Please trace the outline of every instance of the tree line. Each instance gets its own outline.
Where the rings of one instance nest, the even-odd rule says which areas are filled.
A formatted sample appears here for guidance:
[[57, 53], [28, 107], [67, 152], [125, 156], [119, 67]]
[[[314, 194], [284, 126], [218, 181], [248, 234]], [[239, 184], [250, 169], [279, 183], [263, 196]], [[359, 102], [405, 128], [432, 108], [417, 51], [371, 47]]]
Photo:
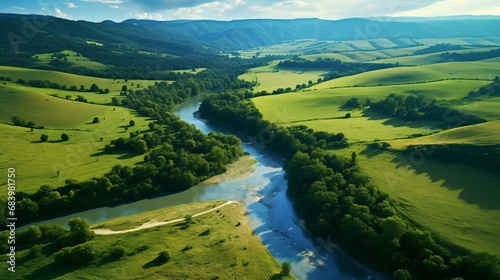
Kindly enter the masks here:
[[427, 231], [421, 229], [397, 215], [397, 210], [391, 203], [387, 194], [380, 192], [360, 170], [356, 163], [357, 158], [354, 152], [349, 159], [338, 155], [327, 148], [339, 145], [344, 146], [342, 134], [319, 133], [305, 127], [280, 127], [265, 120], [250, 100], [245, 99], [245, 95], [241, 92], [236, 94], [223, 93], [211, 96], [205, 99], [200, 107], [200, 116], [238, 130], [261, 141], [268, 149], [282, 153], [287, 161], [284, 166], [288, 182], [288, 194], [292, 197], [295, 208], [300, 216], [304, 218], [307, 228], [317, 235], [325, 238], [330, 237], [353, 256], [381, 270], [393, 273], [394, 279], [496, 279], [500, 277], [500, 263], [496, 257], [487, 253], [473, 253], [438, 240]]
[[384, 69], [398, 67], [400, 64], [382, 63], [362, 63], [344, 62], [340, 60], [331, 58], [319, 58], [314, 61], [296, 57], [292, 59], [281, 61], [276, 67], [287, 69], [297, 69], [320, 70], [329, 70], [329, 72], [324, 76], [323, 81], [325, 81], [340, 77], [358, 74], [364, 72]]
[[437, 105], [435, 100], [428, 102], [426, 101], [424, 96], [420, 95], [416, 97], [412, 95], [405, 96], [393, 93], [382, 100], [370, 103], [370, 108], [379, 112], [385, 114], [407, 121], [428, 120], [440, 121], [445, 128], [463, 126], [481, 123], [487, 121], [479, 117], [456, 110]]
[[500, 145], [495, 145], [481, 146], [462, 144], [449, 144], [445, 145], [427, 145], [409, 146], [404, 152], [409, 155], [415, 152], [423, 152], [429, 158], [433, 158], [446, 163], [461, 162], [471, 166], [477, 167], [497, 173], [500, 173]]

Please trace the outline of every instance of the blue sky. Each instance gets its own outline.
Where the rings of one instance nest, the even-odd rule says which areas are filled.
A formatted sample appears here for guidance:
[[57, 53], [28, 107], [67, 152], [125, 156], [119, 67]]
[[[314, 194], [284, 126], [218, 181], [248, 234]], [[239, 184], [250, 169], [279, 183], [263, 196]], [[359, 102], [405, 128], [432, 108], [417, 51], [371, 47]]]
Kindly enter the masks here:
[[496, 0], [348, 0], [252, 0], [221, 0], [217, 1], [207, 0], [76, 0], [69, 1], [58, 0], [0, 0], [0, 12], [5, 13], [30, 14], [39, 14], [50, 15], [75, 20], [84, 20], [98, 22], [105, 20], [111, 20], [119, 22], [130, 18], [163, 20], [186, 19], [209, 19], [226, 20], [250, 18], [311, 18], [336, 19], [352, 17], [403, 16], [438, 16], [461, 15], [500, 15], [500, 1]]

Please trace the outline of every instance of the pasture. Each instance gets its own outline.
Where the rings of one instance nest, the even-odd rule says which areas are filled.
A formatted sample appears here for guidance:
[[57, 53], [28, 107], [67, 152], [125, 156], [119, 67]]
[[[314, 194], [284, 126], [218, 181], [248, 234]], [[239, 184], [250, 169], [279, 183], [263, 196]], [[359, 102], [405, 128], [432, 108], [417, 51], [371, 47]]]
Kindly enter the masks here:
[[[68, 63], [73, 67], [85, 67], [89, 69], [99, 71], [108, 69], [108, 66], [98, 62], [96, 62], [73, 51], [65, 50], [60, 52], [61, 53], [66, 55], [66, 59], [62, 62]], [[38, 65], [48, 65], [53, 59], [53, 53], [46, 53], [42, 54], [38, 54], [33, 56], [39, 60]], [[92, 44], [97, 45], [98, 43], [93, 42]]]
[[[65, 179], [86, 180], [102, 175], [110, 170], [116, 164], [131, 165], [142, 161], [142, 156], [132, 156], [125, 154], [104, 154], [101, 149], [112, 140], [121, 137], [128, 137], [130, 132], [135, 130], [144, 131], [148, 130], [149, 119], [137, 116], [132, 110], [120, 107], [103, 106], [65, 100], [30, 91], [23, 93], [17, 91], [15, 95], [4, 91], [0, 91], [2, 98], [0, 102], [0, 118], [2, 122], [10, 123], [11, 116], [19, 116], [22, 120], [35, 122], [36, 126], [43, 125], [46, 129], [31, 129], [2, 123], [0, 127], [3, 137], [2, 145], [0, 149], [0, 168], [6, 169], [12, 167], [16, 168], [19, 179], [18, 189], [23, 191], [30, 192], [34, 191], [44, 184], [55, 187], [63, 185]], [[44, 143], [40, 141], [41, 134], [47, 134], [50, 142]], [[65, 142], [61, 141], [61, 133], [66, 133], [70, 139]], [[128, 130], [130, 120], [135, 120], [135, 125]], [[92, 123], [94, 117], [99, 117], [100, 123]], [[61, 176], [56, 176], [58, 170]]]
[[436, 237], [476, 252], [481, 252], [485, 251], [500, 256], [500, 248], [494, 244], [500, 244], [500, 222], [500, 190], [498, 186], [500, 175], [458, 163], [447, 164], [428, 159], [410, 164], [408, 158], [397, 153], [388, 152], [366, 149], [364, 145], [358, 145], [350, 150], [358, 153], [358, 164], [381, 191], [387, 193], [396, 205], [399, 214], [411, 220], [420, 226], [431, 231]]
[[491, 121], [489, 122], [467, 126], [449, 129], [438, 133], [421, 137], [409, 139], [403, 139], [388, 141], [391, 145], [391, 148], [401, 150], [411, 145], [422, 145], [445, 144], [455, 143], [458, 144], [489, 145], [495, 145], [500, 143], [500, 121]]
[[285, 88], [289, 87], [295, 89], [296, 84], [307, 84], [309, 80], [315, 82], [324, 75], [327, 71], [311, 71], [289, 70], [280, 70], [275, 67], [280, 61], [275, 61], [269, 65], [255, 68], [238, 77], [241, 79], [249, 81], [257, 81], [258, 85], [254, 89], [256, 92], [265, 90], [271, 92], [279, 88]]
[[455, 109], [481, 117], [488, 120], [495, 120], [500, 119], [500, 113], [499, 109], [500, 101], [500, 96], [491, 98], [475, 101], [464, 104], [450, 106]]
[[[140, 231], [115, 235], [98, 235], [92, 241], [101, 254], [100, 260], [80, 267], [64, 267], [55, 264], [52, 255], [45, 255], [32, 259], [26, 257], [28, 249], [18, 251], [19, 267], [25, 267], [16, 272], [16, 276], [22, 278], [53, 279], [59, 277], [67, 279], [81, 278], [86, 279], [183, 279], [187, 278], [198, 279], [269, 279], [279, 277], [280, 267], [256, 235], [252, 234], [252, 228], [243, 203], [234, 203], [222, 207], [215, 211], [193, 218], [188, 227], [182, 222], [146, 229]], [[196, 213], [196, 210], [205, 211], [223, 203], [220, 201], [208, 201], [183, 205], [140, 214], [141, 221], [148, 219], [155, 221], [182, 218], [187, 214]], [[114, 223], [123, 225], [137, 224], [137, 214], [105, 222], [93, 226], [100, 227]], [[103, 257], [112, 246], [121, 246], [125, 251], [125, 256], [117, 260], [111, 261]], [[172, 259], [161, 265], [152, 261], [165, 249]], [[45, 244], [45, 254], [51, 253]], [[210, 230], [208, 234], [201, 235], [206, 229]], [[294, 279], [290, 276], [281, 279]]]
[[399, 67], [372, 71], [331, 80], [313, 86], [312, 89], [320, 89], [340, 87], [390, 85], [419, 83], [453, 79], [474, 80], [487, 80], [492, 81], [498, 74], [497, 70], [499, 66], [498, 62], [492, 61], [478, 61], [474, 62], [452, 62], [427, 65], [410, 67]]
[[[19, 79], [25, 80], [26, 82], [30, 80], [47, 80], [58, 83], [62, 86], [65, 85], [69, 88], [74, 85], [79, 89], [82, 84], [86, 89], [90, 89], [92, 84], [96, 84], [101, 89], [110, 89], [110, 94], [119, 93], [124, 85], [129, 89], [135, 89], [152, 85], [157, 81], [151, 80], [135, 80], [113, 79], [109, 79], [78, 75], [54, 71], [30, 69], [24, 68], [4, 66], [0, 66], [0, 76], [6, 77], [10, 77], [13, 83]], [[82, 92], [64, 91], [60, 91], [60, 96], [63, 97], [67, 94], [76, 96]]]

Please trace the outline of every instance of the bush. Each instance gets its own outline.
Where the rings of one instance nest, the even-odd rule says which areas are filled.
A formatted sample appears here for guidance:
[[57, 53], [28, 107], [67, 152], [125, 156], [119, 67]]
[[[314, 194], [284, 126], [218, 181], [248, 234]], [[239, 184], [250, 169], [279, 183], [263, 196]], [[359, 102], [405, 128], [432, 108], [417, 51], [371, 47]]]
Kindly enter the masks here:
[[117, 260], [125, 256], [126, 251], [125, 250], [122, 246], [114, 246], [110, 248], [107, 255], [110, 260]]
[[99, 123], [99, 118], [98, 117], [94, 117], [93, 121], [91, 122], [94, 123]]
[[42, 249], [40, 245], [38, 244], [35, 245], [29, 249], [27, 256], [30, 259], [36, 258], [41, 256], [42, 254]]
[[95, 259], [98, 255], [98, 251], [95, 247], [95, 245], [92, 241], [87, 243], [82, 244], [72, 247], [68, 247], [64, 248], [58, 252], [54, 256], [56, 262], [66, 265], [81, 265], [89, 262]]
[[43, 142], [48, 142], [49, 136], [47, 134], [43, 134], [40, 136], [40, 140]]
[[168, 252], [166, 251], [161, 251], [157, 257], [156, 257], [154, 261], [157, 263], [164, 263], [168, 262], [171, 258]]
[[210, 234], [210, 229], [208, 229], [204, 230], [201, 234], [200, 232], [199, 236], [205, 236]]
[[69, 140], [69, 136], [67, 134], [63, 133], [61, 136], [62, 141], [68, 141]]

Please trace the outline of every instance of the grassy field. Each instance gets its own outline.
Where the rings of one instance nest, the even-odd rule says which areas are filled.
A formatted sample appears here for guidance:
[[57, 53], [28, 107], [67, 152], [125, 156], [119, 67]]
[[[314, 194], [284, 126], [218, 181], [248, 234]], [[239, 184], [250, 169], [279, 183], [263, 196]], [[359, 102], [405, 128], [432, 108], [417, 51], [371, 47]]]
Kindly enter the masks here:
[[[463, 98], [470, 90], [476, 90], [489, 82], [486, 81], [451, 80], [414, 85], [405, 85], [343, 88], [307, 91], [278, 95], [265, 96], [252, 99], [255, 104], [265, 118], [271, 121], [286, 125], [305, 125], [314, 129], [338, 133], [342, 132], [352, 141], [371, 141], [375, 139], [385, 140], [399, 138], [405, 138], [413, 134], [426, 134], [439, 130], [439, 123], [432, 121], [422, 121], [410, 123], [401, 120], [388, 118], [388, 116], [369, 111], [362, 112], [358, 110], [345, 110], [341, 108], [350, 98], [357, 97], [363, 104], [368, 97], [372, 101], [377, 101], [383, 99], [391, 93], [404, 94], [422, 94], [427, 97], [439, 100], [449, 100]], [[353, 117], [347, 119], [341, 118], [349, 111]]]
[[[73, 67], [85, 67], [89, 69], [99, 71], [108, 69], [108, 66], [98, 62], [96, 62], [75, 52], [67, 50], [59, 52], [67, 55], [67, 60], [63, 62], [69, 63]], [[38, 54], [34, 56], [39, 60], [38, 65], [48, 65], [53, 59], [53, 53], [45, 53], [43, 54]], [[94, 44], [98, 44], [94, 42]]]
[[[127, 251], [126, 256], [116, 261], [97, 261], [81, 267], [63, 268], [54, 264], [52, 256], [43, 256], [30, 260], [26, 260], [27, 249], [18, 251], [19, 267], [25, 268], [16, 272], [14, 279], [149, 279], [269, 279], [279, 277], [280, 266], [263, 245], [256, 235], [252, 235], [252, 228], [244, 206], [241, 202], [225, 206], [213, 212], [194, 218], [192, 223], [187, 227], [182, 223], [162, 226], [129, 233], [114, 235], [97, 235], [93, 241], [102, 253], [113, 246], [121, 246]], [[159, 210], [121, 218], [105, 222], [95, 226], [111, 225], [116, 224], [120, 227], [137, 224], [138, 220], [160, 220], [182, 218], [187, 214], [210, 209], [222, 203], [221, 201], [208, 201]], [[160, 265], [152, 262], [160, 252], [167, 250], [171, 258], [167, 263]], [[204, 236], [199, 235], [207, 229], [211, 232]], [[293, 279], [291, 276], [282, 279]], [[185, 249], [188, 245], [192, 249]]]
[[[56, 82], [62, 85], [66, 85], [69, 89], [73, 84], [79, 89], [80, 85], [84, 85], [85, 89], [90, 89], [91, 85], [94, 84], [103, 89], [108, 88], [111, 94], [120, 92], [124, 84], [130, 89], [136, 89], [138, 85], [141, 87], [146, 87], [149, 85], [153, 85], [157, 81], [151, 80], [130, 80], [126, 81], [122, 79], [109, 79], [78, 75], [46, 70], [39, 70], [15, 67], [4, 66], [0, 66], [0, 76], [12, 78], [13, 83], [19, 79], [22, 79], [26, 81], [33, 80], [48, 80], [52, 82]], [[68, 94], [75, 96], [81, 92], [61, 91], [61, 96]]]
[[[143, 131], [148, 129], [149, 120], [138, 116], [131, 110], [119, 107], [96, 105], [56, 98], [32, 91], [17, 91], [13, 94], [4, 90], [5, 86], [0, 86], [0, 121], [10, 123], [12, 116], [18, 116], [27, 121], [33, 121], [37, 125], [43, 125], [46, 129], [36, 129], [32, 131], [27, 128], [13, 126], [2, 123], [0, 127], [3, 137], [0, 153], [0, 169], [12, 167], [16, 168], [19, 178], [18, 189], [27, 192], [34, 191], [44, 184], [59, 186], [63, 184], [65, 179], [83, 180], [102, 175], [110, 170], [115, 164], [132, 165], [143, 160], [141, 156], [136, 157], [120, 154], [102, 154], [101, 149], [113, 139], [120, 137], [128, 137], [130, 131], [138, 130]], [[47, 134], [49, 138], [49, 143], [40, 143], [40, 134]], [[67, 142], [60, 141], [62, 132], [68, 134], [70, 138]], [[136, 125], [128, 131], [125, 130], [130, 120], [134, 120]], [[98, 117], [101, 121], [96, 124], [91, 123], [94, 117]], [[60, 176], [56, 176], [56, 171], [60, 171]]]
[[393, 149], [404, 149], [410, 145], [422, 145], [445, 144], [455, 143], [462, 144], [487, 145], [495, 145], [500, 143], [500, 121], [493, 121], [469, 126], [454, 128], [434, 134], [416, 138], [388, 141]]
[[305, 71], [279, 70], [274, 67], [280, 62], [276, 61], [269, 65], [260, 67], [254, 68], [244, 74], [239, 76], [239, 78], [249, 81], [258, 81], [258, 85], [253, 90], [258, 91], [266, 90], [270, 92], [279, 88], [285, 88], [289, 87], [295, 89], [296, 84], [307, 84], [309, 80], [315, 82], [324, 75], [327, 71]]
[[488, 120], [495, 120], [500, 119], [500, 111], [498, 110], [500, 103], [500, 97], [494, 97], [488, 99], [477, 101], [462, 105], [456, 105], [451, 107], [458, 110], [473, 114]]
[[447, 241], [471, 250], [480, 252], [485, 251], [500, 256], [500, 247], [495, 245], [500, 243], [500, 209], [499, 205], [500, 191], [497, 184], [500, 180], [500, 175], [461, 164], [445, 164], [428, 159], [410, 166], [407, 160], [402, 160], [399, 154], [390, 152], [380, 152], [372, 150], [365, 150], [365, 145], [357, 145], [347, 152], [356, 151], [358, 154], [358, 164], [362, 169], [372, 180], [381, 191], [388, 193], [397, 206], [398, 212]]
[[390, 85], [399, 84], [405, 84], [427, 82], [440, 80], [459, 79], [472, 80], [470, 79], [493, 80], [498, 73], [497, 70], [499, 66], [498, 62], [484, 61], [479, 61], [475, 62], [453, 62], [411, 67], [400, 67], [367, 72], [361, 74], [339, 78], [315, 85], [311, 89], [321, 89], [339, 87], [362, 86]]

